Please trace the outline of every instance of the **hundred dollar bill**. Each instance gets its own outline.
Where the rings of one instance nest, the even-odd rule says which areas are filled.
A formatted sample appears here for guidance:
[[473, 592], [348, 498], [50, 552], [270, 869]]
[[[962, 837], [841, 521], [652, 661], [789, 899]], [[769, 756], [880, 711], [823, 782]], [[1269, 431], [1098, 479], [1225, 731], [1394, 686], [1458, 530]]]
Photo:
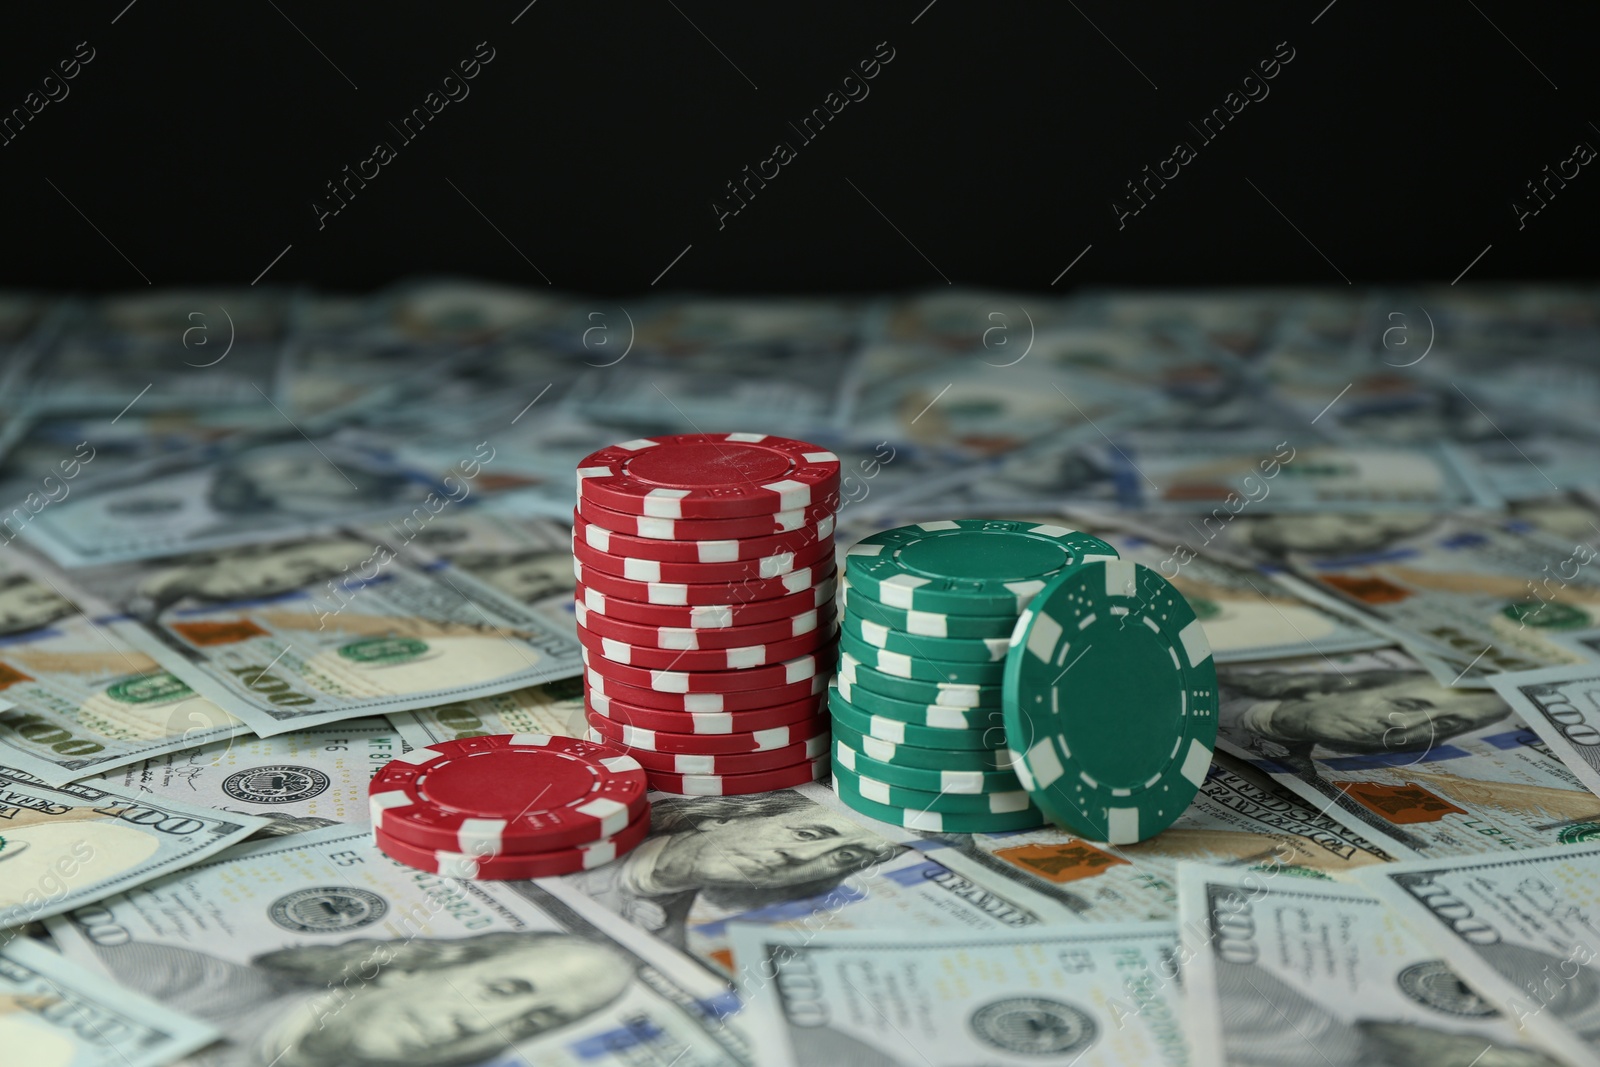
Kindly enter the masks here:
[[808, 786], [748, 796], [652, 796], [651, 833], [644, 843], [614, 864], [545, 882], [552, 893], [574, 901], [591, 901], [657, 938], [682, 949], [719, 974], [732, 970], [729, 930], [732, 923], [758, 923], [793, 929], [976, 929], [1004, 931], [1034, 928], [1070, 917], [1050, 900], [1024, 899], [1013, 882], [990, 871], [974, 876], [956, 872], [906, 842], [892, 840], [854, 821], [821, 800], [827, 788]]
[[1600, 888], [1600, 844], [1590, 843], [1498, 855], [1407, 862], [1360, 872], [1357, 880], [1390, 907], [1460, 975], [1540, 1045], [1567, 1063], [1600, 1063]]
[[11, 769], [0, 767], [0, 928], [15, 926], [79, 907], [189, 865], [241, 841], [266, 824], [265, 819], [222, 812], [180, 801], [147, 799], [121, 791], [100, 789], [80, 784], [54, 787]]
[[1180, 923], [1187, 1029], [1198, 1064], [1214, 1067], [1510, 1067], [1557, 1067], [1557, 1062], [1531, 1047], [1529, 1035], [1465, 984], [1434, 948], [1410, 932], [1397, 913], [1360, 889], [1297, 878], [1283, 872], [1226, 870], [1185, 863], [1180, 872]]
[[229, 708], [263, 737], [349, 718], [505, 692], [582, 671], [577, 642], [525, 609], [507, 602], [487, 603], [447, 564], [349, 532], [331, 531], [312, 538], [269, 542], [152, 560], [99, 565], [75, 570], [74, 580], [114, 611], [142, 622], [146, 632], [129, 635], [151, 654], [171, 656], [172, 670], [199, 693]]
[[222, 811], [261, 817], [269, 822], [256, 836], [295, 833], [339, 823], [365, 825], [369, 820], [368, 785], [375, 772], [409, 748], [387, 719], [367, 718], [305, 728], [267, 738], [245, 737], [166, 754], [81, 783], [85, 786], [200, 804]]
[[1449, 856], [1538, 847], [1600, 834], [1600, 800], [1493, 690], [1445, 688], [1406, 655], [1393, 651], [1220, 667], [1218, 750], [1246, 760], [1326, 814], [1335, 816], [1397, 857]]
[[27, 937], [16, 937], [0, 948], [0, 1049], [4, 1049], [7, 1062], [23, 1067], [163, 1067], [213, 1042], [221, 1034], [215, 1027], [181, 1015], [67, 959]]
[[738, 924], [733, 935], [740, 991], [750, 1004], [750, 1028], [763, 1036], [761, 1067], [835, 1067], [869, 1063], [883, 1067], [958, 1067], [970, 1064], [1071, 1064], [1083, 1067], [1179, 1067], [1190, 1062], [1183, 1033], [1175, 928], [1169, 922], [1044, 928], [1028, 932], [900, 930], [804, 932]]
[[196, 1067], [348, 1067], [353, 1064], [405, 1064], [409, 1067], [526, 1063], [546, 1067], [628, 1067], [645, 1062], [682, 1067], [743, 1067], [750, 1062], [743, 1040], [728, 1018], [737, 1008], [725, 986], [680, 955], [618, 924], [608, 928], [584, 918], [533, 882], [471, 882], [442, 878], [392, 862], [375, 849], [366, 830], [332, 827], [251, 844], [168, 879], [50, 922], [65, 954], [225, 1031], [227, 1040], [196, 1057]]
[[1217, 753], [1195, 800], [1173, 825], [1151, 839], [1127, 846], [1088, 841], [1054, 826], [1008, 834], [918, 835], [870, 821], [884, 833], [902, 835], [930, 858], [977, 881], [1011, 880], [1008, 893], [1026, 903], [1038, 896], [1069, 910], [1078, 921], [1171, 920], [1178, 910], [1178, 870], [1181, 863], [1192, 862], [1239, 868], [1278, 870], [1303, 878], [1336, 877], [1356, 868], [1392, 860], [1392, 856], [1327, 813], [1321, 812], [1254, 769]]
[[1494, 688], [1588, 788], [1600, 795], [1600, 663], [1562, 666], [1536, 671], [1501, 674], [1493, 679]]
[[459, 738], [505, 733], [539, 733], [582, 738], [588, 729], [583, 698], [583, 684], [580, 678], [569, 678], [503, 694], [391, 713], [386, 716], [407, 744], [417, 748]]
[[487, 442], [448, 471], [421, 470], [397, 459], [387, 441], [351, 432], [323, 433], [310, 440], [286, 429], [282, 435], [240, 435], [197, 450], [156, 458], [135, 467], [82, 482], [69, 498], [19, 517], [24, 539], [64, 567], [150, 558], [303, 534], [332, 523], [405, 516], [416, 521], [468, 500], [494, 454]]
[[56, 785], [167, 752], [221, 740], [250, 730], [240, 719], [197, 693], [170, 671], [178, 660], [170, 650], [148, 647], [136, 622], [108, 615], [53, 568], [14, 549], [0, 548], [0, 765], [14, 767]]

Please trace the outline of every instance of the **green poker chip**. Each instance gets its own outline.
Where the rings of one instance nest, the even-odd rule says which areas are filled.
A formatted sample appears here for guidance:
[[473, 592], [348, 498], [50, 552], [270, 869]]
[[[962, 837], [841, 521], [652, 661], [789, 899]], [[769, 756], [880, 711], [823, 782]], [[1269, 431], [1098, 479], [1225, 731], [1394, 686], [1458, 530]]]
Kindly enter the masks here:
[[1184, 597], [1157, 572], [1128, 560], [1088, 562], [1054, 578], [1020, 618], [1006, 672], [1004, 701], [1006, 733], [1018, 754], [1015, 771], [1036, 804], [1056, 823], [1090, 840], [1121, 844], [1150, 839], [1180, 817], [1205, 779], [1216, 741], [1218, 700], [1215, 668], [1206, 634]]
[[976, 751], [990, 749], [1003, 749], [1007, 747], [1002, 713], [998, 708], [989, 713], [989, 723], [981, 729], [942, 729], [916, 725], [883, 716], [870, 714], [853, 706], [844, 699], [836, 688], [829, 692], [829, 705], [834, 721], [860, 734], [899, 744], [907, 744], [927, 748], [943, 748]]
[[937, 521], [905, 526], [869, 536], [847, 550], [846, 573], [852, 587], [887, 606], [907, 610], [976, 614], [1018, 613], [1059, 573], [1083, 562], [1119, 558], [1115, 549], [1100, 538], [1062, 526], [1010, 520], [967, 519]]
[[1001, 705], [1001, 684], [981, 685], [961, 683], [947, 683], [895, 677], [864, 665], [855, 657], [847, 652], [841, 652], [838, 676], [861, 688], [911, 703], [962, 708], [990, 707], [998, 709]]
[[901, 768], [934, 771], [963, 771], [984, 772], [1011, 769], [1012, 754], [1006, 749], [965, 750], [944, 748], [932, 748], [892, 742], [864, 734], [848, 726], [836, 714], [832, 721], [832, 736], [852, 749], [881, 763], [891, 763]]
[[851, 586], [847, 579], [840, 583], [840, 602], [847, 613], [905, 635], [943, 639], [978, 639], [999, 638], [1008, 639], [1017, 617], [1016, 610], [990, 615], [973, 615], [920, 611], [889, 607]]
[[918, 790], [883, 782], [844, 767], [834, 766], [834, 776], [847, 778], [863, 798], [894, 807], [947, 814], [974, 814], [1007, 815], [1031, 811], [1042, 820], [1043, 816], [1033, 804], [1028, 792], [1019, 786], [1014, 790], [969, 794]]
[[893, 677], [941, 683], [999, 686], [1003, 682], [1005, 661], [978, 663], [944, 662], [873, 647], [848, 633], [842, 633], [840, 639], [840, 648], [852, 656], [863, 665]]
[[865, 798], [849, 776], [839, 774], [836, 767], [833, 777], [833, 789], [846, 806], [873, 819], [921, 832], [974, 833], [1002, 833], [1033, 829], [1043, 825], [1046, 820], [1036, 808], [1001, 815], [946, 813], [887, 805]]
[[1002, 666], [1009, 647], [1009, 635], [985, 638], [936, 638], [909, 634], [857, 616], [847, 608], [842, 617], [842, 628], [845, 634], [860, 643], [892, 653], [945, 663], [989, 665]]
[[992, 771], [935, 770], [901, 766], [876, 760], [851, 747], [840, 737], [835, 737], [834, 765], [878, 782], [934, 794], [980, 795], [1021, 791], [1022, 786], [1012, 770]]
[[836, 686], [842, 698], [856, 708], [869, 714], [882, 716], [903, 722], [947, 730], [984, 729], [991, 723], [999, 707], [974, 709], [954, 708], [911, 703], [872, 692], [839, 677]]

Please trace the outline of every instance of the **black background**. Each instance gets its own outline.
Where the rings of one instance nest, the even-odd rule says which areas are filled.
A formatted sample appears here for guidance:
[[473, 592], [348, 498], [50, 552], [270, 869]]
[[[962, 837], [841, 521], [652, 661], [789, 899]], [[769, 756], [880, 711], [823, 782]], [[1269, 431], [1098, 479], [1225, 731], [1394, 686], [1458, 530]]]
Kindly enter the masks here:
[[[417, 272], [462, 274], [569, 290], [629, 293], [655, 288], [761, 292], [915, 288], [948, 282], [1035, 290], [1089, 284], [1326, 284], [1453, 280], [1474, 261], [1468, 279], [1592, 277], [1600, 162], [1587, 167], [1520, 232], [1511, 205], [1523, 183], [1569, 156], [1579, 140], [1600, 146], [1591, 6], [1476, 0], [1427, 5], [1348, 0], [1250, 4], [976, 3], [966, 0], [781, 5], [675, 0], [629, 3], [513, 0], [492, 4], [309, 4], [301, 0], [250, 0], [222, 5], [116, 0], [7, 10], [0, 38], [0, 112], [9, 112], [84, 40], [96, 58], [0, 152], [0, 194], [6, 209], [0, 285], [94, 290], [195, 283], [250, 283], [281, 254], [263, 280], [362, 290]], [[1200, 156], [1120, 231], [1111, 204], [1146, 163], [1155, 166], [1190, 129], [1284, 40], [1296, 57]], [[496, 57], [413, 143], [402, 145], [390, 129], [484, 40]], [[790, 128], [885, 40], [895, 57], [813, 143], [801, 146]], [[720, 230], [711, 204], [745, 164], [757, 165], [780, 139], [796, 145], [799, 157]], [[314, 205], [327, 181], [367, 157], [378, 139], [395, 143], [399, 156], [319, 231]]]

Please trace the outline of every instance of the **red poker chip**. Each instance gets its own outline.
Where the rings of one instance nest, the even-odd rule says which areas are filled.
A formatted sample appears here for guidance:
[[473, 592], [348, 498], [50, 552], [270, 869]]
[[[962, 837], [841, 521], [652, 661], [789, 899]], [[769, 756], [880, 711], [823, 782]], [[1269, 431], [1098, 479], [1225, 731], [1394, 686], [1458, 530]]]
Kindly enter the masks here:
[[678, 541], [708, 541], [766, 537], [817, 525], [834, 514], [834, 504], [821, 503], [802, 509], [745, 517], [714, 519], [672, 519], [628, 514], [603, 507], [590, 500], [579, 498], [577, 512], [589, 522], [616, 533], [653, 540]]
[[[639, 750], [632, 753], [648, 773], [663, 773], [697, 775], [736, 775], [788, 768], [801, 761], [808, 761], [830, 752], [831, 734], [825, 731], [810, 738], [780, 749], [751, 753], [725, 754], [678, 754]], [[598, 731], [590, 729], [591, 739], [602, 739]]]
[[609, 596], [650, 604], [682, 606], [739, 604], [793, 595], [836, 577], [837, 569], [832, 556], [826, 556], [817, 565], [795, 570], [781, 576], [763, 579], [753, 578], [729, 582], [696, 583], [646, 582], [621, 577], [574, 560], [574, 575], [585, 587]]
[[578, 497], [624, 513], [671, 519], [753, 516], [798, 509], [836, 500], [841, 465], [836, 454], [803, 441], [752, 433], [683, 434], [627, 441], [592, 453], [577, 466]]
[[820, 676], [832, 676], [837, 662], [837, 637], [819, 649], [773, 664], [734, 670], [680, 670], [638, 667], [613, 660], [585, 646], [581, 650], [585, 665], [600, 671], [607, 677], [636, 687], [677, 694], [738, 692], [769, 689]]
[[[739, 754], [770, 751], [791, 746], [831, 729], [831, 718], [825, 714], [778, 726], [727, 733], [687, 733], [653, 729], [629, 722], [630, 712], [637, 710], [653, 711], [653, 709], [627, 709], [611, 703], [611, 711], [619, 718], [614, 721], [590, 707], [586, 718], [591, 728], [607, 741], [627, 747], [637, 760], [639, 751], [698, 754]], [[688, 713], [670, 712], [658, 714], [682, 716]]]
[[792, 617], [744, 626], [705, 628], [643, 625], [615, 619], [589, 610], [582, 599], [575, 599], [574, 610], [577, 624], [598, 636], [645, 647], [682, 650], [704, 650], [752, 647], [791, 639], [819, 631], [832, 632], [837, 614], [831, 605], [819, 609], [814, 607]]
[[786, 551], [758, 558], [715, 563], [681, 562], [665, 562], [655, 559], [633, 558], [600, 550], [574, 537], [573, 555], [585, 568], [601, 571], [637, 582], [711, 584], [776, 578], [801, 569], [810, 568], [832, 557], [835, 547], [831, 538], [814, 541], [795, 551]]
[[831, 625], [768, 644], [733, 648], [695, 650], [667, 649], [631, 644], [598, 634], [581, 625], [576, 628], [579, 641], [586, 648], [614, 662], [657, 670], [680, 671], [741, 671], [779, 663], [818, 649], [835, 639], [838, 632], [837, 625]]
[[596, 656], [597, 666], [586, 669], [585, 678], [588, 696], [604, 695], [636, 708], [695, 714], [720, 714], [726, 712], [739, 712], [787, 705], [823, 696], [829, 687], [828, 675], [822, 674], [787, 685], [732, 693], [665, 693], [636, 686], [607, 676], [604, 672], [610, 663]]
[[639, 764], [616, 746], [567, 737], [538, 734], [501, 734], [455, 739], [413, 750], [389, 762], [373, 778], [368, 788], [371, 824], [389, 837], [423, 849], [479, 854], [543, 851], [587, 844], [618, 834], [647, 809], [645, 774]]
[[[821, 719], [830, 721], [825, 697], [820, 695], [780, 705], [718, 713], [699, 713], [650, 708], [624, 704], [604, 695], [590, 692], [586, 706], [588, 711], [609, 721], [619, 727], [632, 727], [677, 734], [727, 736], [754, 733], [782, 726], [800, 729]], [[813, 727], [803, 737], [818, 732]]]
[[714, 775], [691, 775], [652, 771], [648, 772], [652, 788], [659, 791], [687, 795], [742, 795], [791, 788], [826, 777], [830, 769], [830, 756], [824, 755], [817, 759], [778, 769], [742, 774]]
[[696, 540], [669, 540], [637, 536], [612, 530], [575, 512], [573, 527], [574, 539], [602, 552], [631, 559], [681, 563], [709, 564], [756, 560], [785, 553], [797, 553], [819, 543], [831, 541], [835, 524], [834, 515], [825, 515], [819, 522], [791, 531], [763, 536]]
[[374, 841], [378, 850], [393, 859], [414, 868], [443, 876], [473, 880], [521, 880], [570, 874], [600, 866], [624, 855], [640, 844], [650, 832], [651, 820], [648, 808], [615, 835], [582, 846], [538, 852], [491, 855], [471, 852], [466, 853], [421, 847], [374, 830]]
[[595, 614], [644, 626], [701, 629], [730, 628], [792, 618], [810, 609], [833, 605], [836, 593], [836, 579], [830, 576], [809, 588], [787, 595], [759, 601], [716, 604], [676, 605], [642, 603], [606, 594], [578, 583], [575, 589], [575, 601], [582, 604], [592, 619]]

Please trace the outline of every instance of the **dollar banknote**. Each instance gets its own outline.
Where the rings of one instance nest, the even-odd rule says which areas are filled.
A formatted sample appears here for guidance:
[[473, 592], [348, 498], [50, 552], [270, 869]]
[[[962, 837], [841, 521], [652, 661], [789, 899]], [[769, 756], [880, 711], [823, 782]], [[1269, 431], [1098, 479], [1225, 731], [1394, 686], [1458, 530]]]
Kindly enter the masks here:
[[229, 709], [263, 737], [343, 719], [498, 693], [581, 672], [575, 635], [557, 630], [525, 607], [473, 596], [474, 586], [441, 561], [349, 532], [331, 531], [315, 538], [265, 542], [161, 559], [97, 565], [72, 572], [76, 581], [112, 611], [143, 623], [144, 633], [129, 635], [151, 654], [171, 656], [172, 671], [192, 688]]
[[1494, 690], [1444, 688], [1403, 652], [1390, 651], [1220, 667], [1218, 750], [1245, 759], [1324, 813], [1334, 816], [1397, 857], [1447, 856], [1530, 848], [1585, 838], [1600, 831], [1600, 800]]
[[148, 646], [133, 620], [109, 616], [55, 569], [12, 548], [0, 548], [0, 757], [0, 765], [14, 767], [56, 785], [162, 754], [235, 736], [250, 729], [240, 719], [194, 691], [168, 669], [179, 661], [169, 649]]
[[332, 827], [250, 844], [157, 883], [51, 921], [51, 930], [66, 955], [224, 1031], [227, 1039], [196, 1058], [197, 1067], [345, 1067], [357, 1063], [389, 1063], [420, 1067], [486, 1063], [531, 1063], [545, 1067], [612, 1067], [675, 1062], [682, 1067], [741, 1067], [751, 1061], [726, 986], [672, 950], [637, 935], [625, 924], [596, 925], [531, 882], [468, 882], [437, 877], [391, 861], [375, 850], [365, 829]]
[[1600, 1062], [1600, 887], [1600, 845], [1592, 842], [1505, 854], [1407, 862], [1359, 872], [1357, 881], [1388, 905], [1462, 977], [1540, 1045], [1563, 1062], [1589, 1064]]
[[402, 712], [390, 712], [387, 717], [407, 744], [417, 748], [459, 738], [505, 733], [539, 733], [580, 738], [587, 732], [582, 679], [571, 678], [491, 696], [430, 706]]
[[165, 754], [124, 768], [107, 775], [83, 780], [80, 785], [131, 795], [182, 801], [269, 820], [257, 836], [301, 832], [334, 824], [366, 824], [369, 818], [368, 784], [379, 768], [409, 749], [393, 725], [381, 717], [342, 721], [264, 738], [248, 736]]
[[71, 961], [28, 937], [16, 937], [0, 947], [0, 1046], [8, 1063], [23, 1067], [163, 1067], [213, 1042], [219, 1035], [217, 1028], [174, 1011]]
[[0, 930], [83, 906], [192, 864], [243, 840], [266, 824], [265, 819], [217, 811], [183, 801], [149, 799], [133, 794], [76, 784], [53, 786], [0, 766]]
[[1515, 1067], [1559, 1067], [1558, 1062], [1530, 1045], [1529, 1036], [1464, 982], [1434, 948], [1412, 933], [1397, 913], [1361, 889], [1298, 878], [1284, 871], [1226, 870], [1186, 863], [1179, 872], [1182, 960], [1187, 1028], [1197, 1064], [1206, 1067]]
[[949, 929], [1014, 931], [1069, 919], [1061, 905], [1033, 895], [994, 871], [959, 873], [907, 842], [893, 840], [865, 826], [826, 801], [827, 787], [811, 785], [747, 796], [652, 796], [651, 832], [642, 845], [618, 861], [590, 871], [545, 881], [551, 892], [568, 900], [590, 901], [724, 974], [732, 971], [730, 924], [759, 923], [787, 929]]
[[740, 992], [750, 1003], [750, 1029], [762, 1035], [761, 1067], [838, 1067], [847, 1063], [890, 1067], [963, 1067], [970, 1064], [1074, 1064], [1082, 1067], [1183, 1066], [1191, 1062], [1184, 1037], [1175, 927], [1168, 922], [1043, 928], [1025, 933], [896, 929], [810, 932], [737, 924], [733, 936]]
[[1284, 869], [1303, 878], [1336, 877], [1361, 866], [1390, 861], [1393, 857], [1341, 821], [1308, 805], [1306, 801], [1247, 765], [1217, 753], [1194, 800], [1174, 824], [1148, 840], [1122, 846], [1085, 840], [1055, 826], [1001, 834], [918, 834], [854, 815], [890, 838], [911, 842], [926, 856], [977, 882], [1003, 885], [1008, 896], [1046, 912], [1049, 903], [1066, 909], [1081, 922], [1170, 921], [1178, 911], [1178, 869], [1185, 861], [1252, 869]]
[[1600, 795], [1600, 663], [1561, 666], [1534, 671], [1500, 674], [1492, 680], [1495, 689], [1588, 788]]

